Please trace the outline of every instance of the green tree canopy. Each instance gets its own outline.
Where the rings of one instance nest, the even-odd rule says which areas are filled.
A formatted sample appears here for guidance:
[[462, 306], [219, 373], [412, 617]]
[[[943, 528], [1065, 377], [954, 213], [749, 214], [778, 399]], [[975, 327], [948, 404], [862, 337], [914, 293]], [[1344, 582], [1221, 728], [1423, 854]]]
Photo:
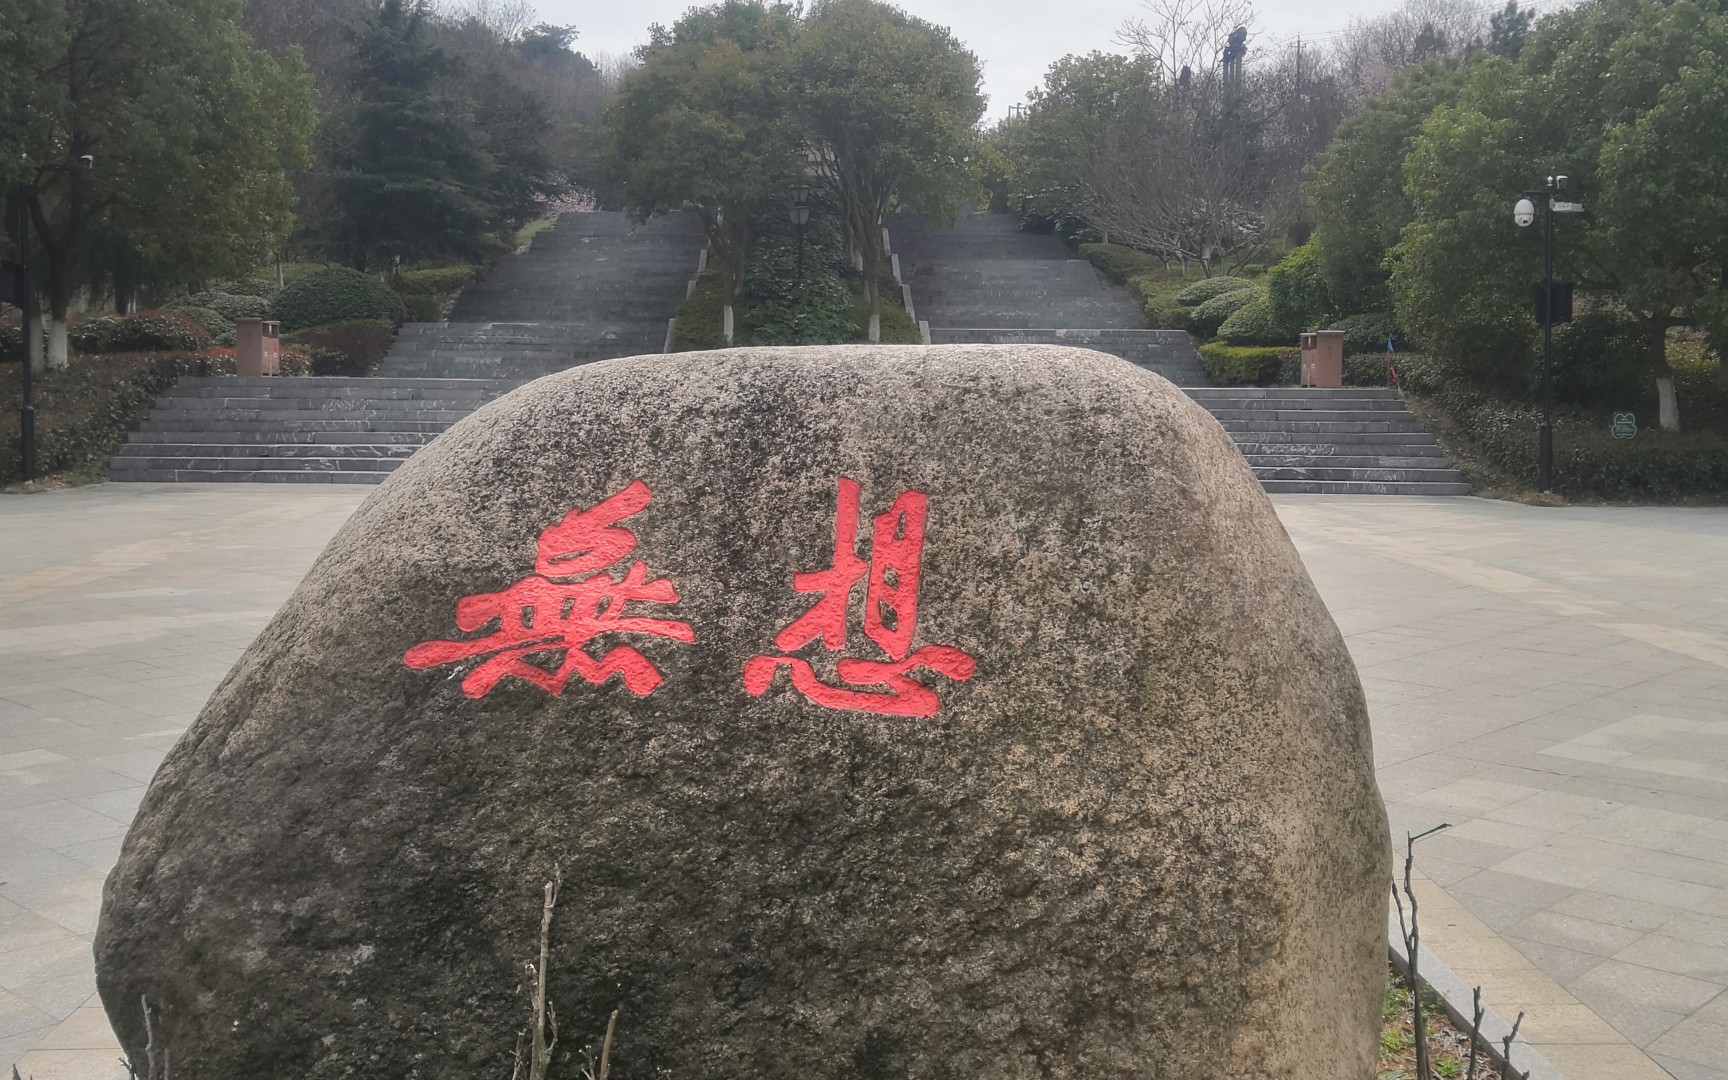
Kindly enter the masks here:
[[724, 322], [727, 340], [732, 340], [733, 307], [742, 284], [746, 255], [759, 215], [782, 212], [788, 186], [801, 175], [796, 129], [790, 111], [786, 63], [798, 24], [791, 6], [757, 0], [727, 0], [722, 4], [691, 10], [644, 51], [642, 66], [628, 75], [606, 117], [603, 165], [611, 195], [640, 219], [688, 205], [700, 214], [725, 280]]
[[977, 59], [946, 30], [876, 0], [824, 0], [813, 9], [794, 48], [792, 98], [815, 165], [832, 190], [841, 209], [849, 247], [859, 256], [870, 311], [870, 340], [879, 340], [880, 313], [879, 272], [884, 259], [880, 224], [883, 215], [897, 200], [935, 214], [950, 214], [975, 187], [968, 161], [984, 106]]
[[1362, 109], [1340, 126], [1332, 142], [1316, 161], [1305, 189], [1313, 209], [1319, 266], [1334, 301], [1347, 313], [1390, 310], [1391, 304], [1385, 258], [1412, 217], [1411, 203], [1404, 190], [1403, 163], [1430, 112], [1456, 101], [1465, 81], [1465, 72], [1456, 61], [1432, 61], [1405, 72], [1389, 91], [1368, 101]]
[[1487, 354], [1529, 330], [1528, 285], [1540, 275], [1541, 230], [1511, 228], [1509, 207], [1521, 189], [1539, 187], [1550, 173], [1570, 176], [1566, 198], [1585, 201], [1588, 213], [1560, 221], [1556, 275], [1624, 306], [1647, 332], [1649, 373], [1657, 385], [1662, 427], [1677, 428], [1680, 421], [1665, 346], [1668, 327], [1689, 324], [1710, 326], [1723, 306], [1725, 199], [1728, 195], [1728, 121], [1722, 57], [1728, 56], [1728, 16], [1722, 0], [1598, 0], [1545, 19], [1526, 42], [1516, 67], [1497, 60], [1477, 66], [1456, 106], [1439, 108], [1427, 121], [1406, 164], [1405, 178], [1414, 213], [1393, 256], [1400, 322], [1421, 340], [1461, 342]]
[[[51, 321], [49, 363], [65, 362], [64, 322], [84, 257], [98, 237], [118, 237], [165, 276], [198, 279], [249, 269], [277, 247], [291, 226], [292, 193], [285, 172], [303, 163], [313, 122], [311, 83], [292, 51], [279, 62], [253, 47], [236, 25], [239, 0], [73, 0], [43, 5], [27, 0], [0, 0], [18, 9], [0, 21], [0, 89], [12, 110], [22, 103], [26, 123], [6, 126], [14, 157], [10, 179], [25, 185]], [[80, 167], [87, 155], [94, 169]]]
[[1094, 52], [1083, 56], [1069, 55], [1054, 63], [1044, 77], [1044, 86], [1029, 93], [1025, 115], [1004, 121], [997, 129], [997, 142], [1009, 166], [1010, 196], [1024, 218], [1048, 220], [1063, 234], [1073, 235], [1085, 226], [1079, 215], [1082, 202], [1082, 176], [1087, 160], [1108, 136], [1113, 127], [1128, 117], [1154, 76], [1148, 60], [1109, 53]]

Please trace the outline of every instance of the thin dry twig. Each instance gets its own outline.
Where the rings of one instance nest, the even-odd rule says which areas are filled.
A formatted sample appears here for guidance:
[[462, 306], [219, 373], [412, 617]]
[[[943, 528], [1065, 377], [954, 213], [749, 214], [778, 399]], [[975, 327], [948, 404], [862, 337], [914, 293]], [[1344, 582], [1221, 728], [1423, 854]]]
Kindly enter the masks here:
[[[1525, 1014], [1520, 1011], [1509, 1031], [1502, 1041], [1503, 1048], [1502, 1061], [1500, 1072], [1500, 1080], [1527, 1080], [1527, 1074], [1521, 1074], [1511, 1067], [1511, 1055], [1512, 1045]], [[1510, 1068], [1511, 1076], [1507, 1075]]]
[[[532, 1037], [529, 1080], [546, 1080], [552, 1053], [557, 1041], [555, 1014], [551, 1013], [547, 1000], [547, 987], [549, 975], [550, 931], [562, 875], [555, 875], [554, 880], [545, 883], [539, 949], [539, 962], [537, 967], [529, 965], [533, 973], [532, 1022]], [[548, 1019], [550, 1015], [551, 1020], [548, 1040]]]
[[1416, 1067], [1415, 1080], [1431, 1080], [1432, 1075], [1428, 1058], [1428, 1049], [1421, 997], [1421, 983], [1418, 970], [1420, 939], [1418, 920], [1418, 904], [1413, 889], [1413, 867], [1414, 845], [1417, 841], [1449, 827], [1449, 823], [1443, 823], [1419, 834], [1407, 834], [1407, 848], [1403, 887], [1404, 897], [1409, 903], [1409, 921], [1406, 925], [1404, 908], [1396, 882], [1392, 887], [1392, 895], [1397, 907], [1401, 934], [1406, 948], [1412, 1007], [1412, 1024], [1416, 1055]]
[[1479, 1044], [1481, 1040], [1481, 1024], [1484, 1017], [1484, 1009], [1481, 1002], [1481, 987], [1477, 986], [1473, 988], [1473, 1014], [1470, 1035], [1470, 1047], [1467, 1071], [1465, 1080], [1475, 1080]]

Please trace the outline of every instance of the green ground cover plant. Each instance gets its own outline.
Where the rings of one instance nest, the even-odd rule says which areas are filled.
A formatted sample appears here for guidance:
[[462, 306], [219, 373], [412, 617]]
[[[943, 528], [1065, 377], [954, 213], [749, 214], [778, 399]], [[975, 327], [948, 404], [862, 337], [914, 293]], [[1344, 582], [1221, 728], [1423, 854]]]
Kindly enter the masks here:
[[[40, 478], [58, 474], [74, 483], [100, 479], [107, 461], [125, 440], [127, 434], [149, 411], [158, 396], [182, 376], [234, 374], [232, 349], [208, 349], [73, 355], [66, 368], [44, 372], [33, 378], [33, 400], [36, 406], [37, 473]], [[21, 365], [17, 362], [0, 364], [0, 484], [16, 483], [22, 476], [22, 451], [18, 417], [21, 398]], [[302, 353], [285, 355], [284, 374], [306, 374], [308, 361]]]

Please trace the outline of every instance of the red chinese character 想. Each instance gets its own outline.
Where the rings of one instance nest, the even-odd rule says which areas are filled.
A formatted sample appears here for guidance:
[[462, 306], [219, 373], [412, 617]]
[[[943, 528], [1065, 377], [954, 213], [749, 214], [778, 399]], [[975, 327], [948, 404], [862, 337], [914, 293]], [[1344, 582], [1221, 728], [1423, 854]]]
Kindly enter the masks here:
[[[922, 553], [927, 515], [927, 495], [917, 491], [901, 492], [887, 512], [874, 517], [868, 564], [856, 554], [860, 488], [857, 482], [842, 476], [839, 480], [832, 563], [827, 570], [794, 573], [793, 586], [797, 592], [821, 594], [810, 608], [777, 634], [773, 643], [782, 652], [755, 656], [746, 662], [742, 678], [748, 694], [759, 696], [767, 691], [782, 665], [789, 670], [792, 687], [810, 701], [829, 708], [905, 717], [931, 717], [941, 704], [935, 692], [909, 674], [922, 668], [963, 682], [976, 669], [973, 657], [954, 647], [933, 644], [911, 650], [916, 625]], [[858, 583], [865, 582], [864, 633], [890, 658], [886, 661], [846, 657], [836, 661], [835, 670], [844, 687], [822, 682], [808, 660], [789, 654], [817, 640], [830, 652], [845, 648], [848, 635], [848, 612]]]
[[[634, 695], [646, 696], [664, 681], [660, 672], [640, 651], [628, 645], [616, 645], [595, 657], [586, 648], [598, 635], [610, 633], [646, 634], [688, 643], [695, 641], [691, 626], [682, 621], [625, 615], [626, 604], [637, 601], [671, 605], [680, 597], [669, 579], [648, 580], [645, 564], [637, 560], [617, 579], [606, 568], [628, 556], [636, 548], [636, 535], [616, 523], [646, 508], [652, 492], [640, 479], [590, 509], [575, 508], [539, 535], [535, 572], [501, 591], [461, 597], [456, 606], [457, 628], [469, 633], [495, 627], [487, 636], [466, 640], [431, 640], [414, 645], [403, 656], [410, 668], [425, 669], [485, 656], [461, 681], [468, 698], [484, 697], [506, 676], [516, 676], [556, 696], [575, 674], [598, 686], [615, 674]], [[530, 655], [563, 654], [555, 670], [528, 662]]]

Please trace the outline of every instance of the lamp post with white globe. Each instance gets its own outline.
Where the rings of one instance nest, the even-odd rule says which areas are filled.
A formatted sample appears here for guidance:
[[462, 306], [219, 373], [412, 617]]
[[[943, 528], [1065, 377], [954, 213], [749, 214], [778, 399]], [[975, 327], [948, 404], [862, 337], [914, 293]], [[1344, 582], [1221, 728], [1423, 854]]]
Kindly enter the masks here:
[[1552, 486], [1552, 405], [1551, 382], [1552, 358], [1552, 331], [1555, 303], [1553, 274], [1554, 264], [1554, 216], [1556, 212], [1578, 212], [1583, 209], [1580, 203], [1558, 203], [1555, 196], [1567, 186], [1568, 176], [1556, 174], [1548, 176], [1545, 189], [1526, 191], [1514, 207], [1514, 223], [1521, 228], [1529, 227], [1535, 220], [1535, 199], [1543, 199], [1545, 203], [1545, 238], [1544, 283], [1540, 297], [1539, 312], [1543, 326], [1542, 415], [1539, 432], [1538, 488], [1544, 493], [1549, 493]]

